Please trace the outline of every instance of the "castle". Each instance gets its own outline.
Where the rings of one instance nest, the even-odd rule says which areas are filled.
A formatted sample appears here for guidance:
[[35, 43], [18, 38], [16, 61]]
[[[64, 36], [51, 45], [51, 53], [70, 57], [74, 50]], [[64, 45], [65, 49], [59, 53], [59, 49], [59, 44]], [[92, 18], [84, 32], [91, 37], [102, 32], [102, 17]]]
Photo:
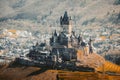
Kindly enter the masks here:
[[[60, 18], [60, 25], [61, 29], [60, 33], [56, 33], [58, 32], [55, 30], [50, 39], [49, 46], [49, 48], [46, 48], [46, 43], [36, 44], [36, 47], [35, 45], [31, 51], [30, 49], [30, 53], [27, 55], [30, 59], [35, 60], [37, 60], [39, 62], [44, 63], [44, 65], [48, 65], [48, 63], [53, 66], [56, 65], [57, 67], [66, 65], [67, 66], [68, 66], [67, 62], [69, 61], [70, 62], [69, 64], [73, 65], [73, 67], [75, 66], [75, 62], [76, 62], [78, 58], [77, 54], [77, 50], [80, 49], [84, 50], [85, 54], [86, 53], [84, 48], [86, 47], [86, 43], [83, 40], [81, 36], [82, 35], [76, 36], [76, 35], [74, 31], [72, 31], [72, 20], [70, 16], [69, 18], [66, 10], [63, 17], [62, 15]], [[91, 44], [91, 38], [89, 42], [88, 46], [89, 45], [91, 49], [88, 50], [91, 50], [91, 54], [92, 52], [92, 47], [90, 46]]]

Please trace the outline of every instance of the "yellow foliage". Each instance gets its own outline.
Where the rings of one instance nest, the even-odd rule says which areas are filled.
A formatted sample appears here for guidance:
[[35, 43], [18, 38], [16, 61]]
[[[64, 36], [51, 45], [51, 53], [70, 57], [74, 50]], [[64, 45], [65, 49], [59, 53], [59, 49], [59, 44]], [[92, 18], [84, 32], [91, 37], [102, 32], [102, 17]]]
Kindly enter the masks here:
[[100, 36], [101, 41], [102, 40], [105, 40], [106, 38], [106, 36]]
[[16, 34], [16, 30], [10, 29], [12, 30], [8, 30], [8, 32], [10, 32], [14, 34]]

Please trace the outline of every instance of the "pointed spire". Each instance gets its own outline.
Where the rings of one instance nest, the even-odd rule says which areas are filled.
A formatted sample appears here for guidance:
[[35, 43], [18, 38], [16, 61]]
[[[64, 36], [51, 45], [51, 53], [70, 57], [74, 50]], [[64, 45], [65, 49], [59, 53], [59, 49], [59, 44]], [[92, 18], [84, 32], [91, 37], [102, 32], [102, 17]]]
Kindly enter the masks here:
[[64, 17], [64, 18], [68, 18], [67, 10], [66, 12], [65, 10]]
[[62, 21], [63, 19], [61, 15], [60, 20], [60, 25], [62, 25]]
[[66, 10], [65, 12], [62, 20], [63, 24], [68, 25], [69, 23], [69, 18]]
[[55, 29], [54, 36], [57, 36], [57, 33]]

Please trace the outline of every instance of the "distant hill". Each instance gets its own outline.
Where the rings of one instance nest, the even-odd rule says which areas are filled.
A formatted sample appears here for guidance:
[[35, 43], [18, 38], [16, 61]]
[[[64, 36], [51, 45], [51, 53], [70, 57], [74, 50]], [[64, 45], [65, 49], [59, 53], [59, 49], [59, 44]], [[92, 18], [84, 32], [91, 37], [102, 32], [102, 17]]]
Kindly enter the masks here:
[[[54, 26], [59, 25], [59, 19], [62, 14], [66, 11], [68, 11], [69, 16], [71, 16], [73, 20], [73, 25], [76, 26], [80, 27], [83, 26], [100, 26], [113, 24], [118, 25], [120, 22], [120, 9], [119, 11], [120, 5], [120, 0], [0, 0], [0, 22], [7, 21], [5, 20], [12, 19], [16, 20], [20, 19], [27, 20], [34, 20], [38, 23], [39, 23], [43, 26]], [[2, 26], [0, 23], [0, 27]]]

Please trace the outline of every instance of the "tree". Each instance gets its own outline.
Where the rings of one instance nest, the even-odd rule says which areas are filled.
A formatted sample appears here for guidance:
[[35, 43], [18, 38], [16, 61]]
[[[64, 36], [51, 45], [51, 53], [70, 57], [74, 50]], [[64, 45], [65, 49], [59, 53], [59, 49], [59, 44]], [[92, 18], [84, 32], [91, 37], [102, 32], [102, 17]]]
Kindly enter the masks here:
[[114, 4], [116, 5], [120, 5], [120, 0], [115, 0]]

